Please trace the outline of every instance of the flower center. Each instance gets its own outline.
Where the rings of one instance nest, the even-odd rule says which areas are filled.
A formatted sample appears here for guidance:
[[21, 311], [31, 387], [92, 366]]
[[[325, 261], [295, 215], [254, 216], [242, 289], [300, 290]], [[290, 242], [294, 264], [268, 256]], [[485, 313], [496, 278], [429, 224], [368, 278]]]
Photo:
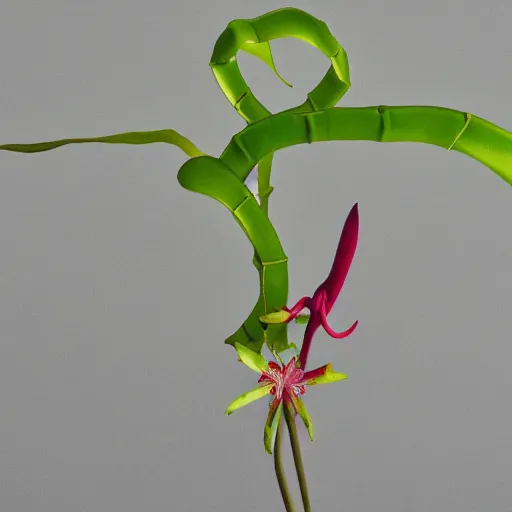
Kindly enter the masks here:
[[299, 397], [305, 393], [306, 389], [304, 381], [304, 372], [296, 366], [295, 357], [290, 362], [283, 367], [273, 362], [269, 362], [269, 367], [261, 376], [260, 381], [275, 384], [269, 392], [278, 400], [295, 397]]

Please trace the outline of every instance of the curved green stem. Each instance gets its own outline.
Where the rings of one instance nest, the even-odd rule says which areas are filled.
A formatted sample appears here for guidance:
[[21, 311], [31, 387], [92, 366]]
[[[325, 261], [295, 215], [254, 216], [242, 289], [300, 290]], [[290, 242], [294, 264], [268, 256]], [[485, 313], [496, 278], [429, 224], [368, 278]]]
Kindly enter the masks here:
[[284, 469], [282, 462], [282, 419], [280, 419], [276, 434], [274, 446], [274, 465], [279, 487], [285, 508], [287, 512], [294, 512], [294, 504], [288, 487]]
[[258, 164], [258, 195], [260, 199], [260, 207], [268, 218], [268, 211], [269, 197], [273, 189], [270, 183], [271, 169], [272, 167], [273, 153], [271, 153], [263, 158]]
[[278, 150], [300, 144], [327, 141], [343, 140], [385, 142], [415, 142], [435, 145], [463, 153], [483, 163], [508, 183], [512, 185], [512, 133], [474, 115], [446, 108], [430, 106], [369, 106], [371, 107], [332, 108], [317, 112], [301, 113], [283, 112], [248, 126], [233, 137], [219, 159], [243, 182], [253, 166], [265, 156]]
[[[231, 21], [216, 42], [210, 62], [210, 66], [219, 85], [228, 100], [244, 120], [249, 124], [265, 118], [271, 115], [270, 111], [256, 98], [242, 76], [236, 58], [237, 53], [241, 50], [257, 55], [279, 75], [275, 67], [270, 48], [269, 41], [279, 38], [292, 37], [300, 39], [314, 46], [323, 52], [331, 60], [331, 66], [317, 87], [307, 95], [307, 99], [303, 104], [289, 110], [293, 112], [309, 112], [334, 106], [348, 90], [350, 86], [349, 65], [346, 53], [330, 32], [326, 24], [302, 10], [291, 8], [282, 8], [252, 19], [239, 19]], [[268, 275], [256, 248], [253, 262], [259, 274], [260, 286], [260, 295], [253, 310], [241, 328], [225, 341], [231, 344], [239, 338], [241, 342], [252, 340], [262, 335], [254, 323], [264, 312], [268, 312], [265, 290], [268, 284]], [[268, 216], [268, 198], [273, 189], [270, 182], [272, 153], [258, 161], [258, 192], [262, 211]], [[288, 345], [286, 329], [271, 327], [272, 333], [267, 333], [267, 342], [278, 350]], [[277, 339], [277, 343], [273, 342], [272, 338]]]
[[[276, 352], [287, 345], [286, 325], [271, 325], [266, 332], [258, 320], [261, 315], [277, 310], [286, 304], [288, 289], [287, 258], [268, 216], [268, 195], [271, 191], [270, 175], [273, 152], [298, 144], [338, 140], [363, 140], [381, 142], [407, 141], [432, 144], [463, 153], [485, 164], [508, 183], [512, 185], [512, 134], [487, 121], [467, 113], [439, 107], [413, 106], [379, 106], [356, 108], [331, 108], [350, 87], [349, 68], [346, 53], [329, 31], [325, 23], [298, 9], [285, 8], [248, 20], [235, 20], [229, 24], [216, 43], [210, 64], [222, 90], [231, 103], [250, 125], [235, 135], [219, 159], [206, 156], [186, 138], [173, 130], [158, 130], [150, 132], [133, 132], [94, 138], [79, 138], [33, 144], [9, 144], [0, 146], [0, 150], [27, 152], [47, 151], [67, 144], [92, 142], [138, 144], [162, 142], [176, 145], [192, 157], [179, 171], [178, 179], [185, 188], [208, 195], [226, 205], [248, 237], [255, 250], [254, 261], [260, 277], [260, 294], [255, 306], [240, 328], [225, 341], [230, 344], [237, 341], [259, 352], [265, 339]], [[240, 73], [235, 55], [249, 45], [267, 45], [270, 40], [282, 37], [293, 37], [301, 39], [321, 50], [331, 61], [331, 67], [318, 86], [309, 94], [305, 103], [288, 111], [273, 115], [255, 98]], [[261, 208], [243, 184], [251, 169], [258, 164], [260, 173], [258, 187], [262, 203]], [[254, 46], [250, 52], [260, 56], [268, 63], [269, 52], [255, 51]]]
[[300, 444], [297, 433], [295, 422], [295, 417], [294, 410], [288, 405], [284, 405], [284, 413], [289, 433], [294, 462], [297, 474], [301, 494], [304, 510], [304, 512], [311, 512], [311, 508], [307, 484], [300, 448]]
[[267, 44], [271, 40], [288, 37], [300, 39], [322, 51], [331, 60], [331, 66], [316, 88], [308, 94], [305, 102], [290, 111], [302, 112], [327, 108], [335, 105], [350, 88], [350, 81], [348, 59], [345, 51], [333, 36], [324, 22], [301, 10], [294, 8], [282, 8], [252, 19], [239, 19], [231, 21], [216, 42], [210, 63], [213, 72], [221, 89], [228, 100], [242, 117], [250, 124], [271, 115], [269, 111], [257, 99], [241, 75], [236, 58], [237, 51], [244, 50], [248, 45]]
[[[295, 145], [315, 142], [340, 140], [363, 140], [379, 142], [415, 142], [431, 144], [466, 154], [486, 165], [507, 182], [512, 185], [512, 133], [476, 116], [446, 108], [423, 106], [374, 106], [355, 108], [332, 108], [317, 112], [299, 113], [285, 112], [268, 117], [248, 126], [233, 137], [219, 159], [204, 156], [190, 160], [183, 165], [178, 174], [179, 181], [185, 188], [208, 195], [228, 206], [232, 212], [239, 203], [235, 201], [228, 205], [225, 197], [233, 193], [234, 189], [244, 190], [250, 195], [243, 183], [254, 166], [276, 151]], [[287, 260], [274, 251], [271, 246], [282, 248], [273, 226], [253, 198], [254, 205], [246, 209], [244, 216], [234, 215], [249, 238], [261, 263], [260, 286], [261, 295], [255, 307], [243, 325], [227, 342], [233, 343], [239, 335], [242, 344], [247, 340], [255, 340], [262, 335], [262, 327], [258, 320], [263, 311], [276, 310], [286, 304], [288, 279]], [[268, 326], [271, 339], [282, 339], [285, 347], [286, 326]], [[209, 168], [213, 165], [222, 171], [222, 176], [214, 176]]]
[[254, 262], [260, 273], [260, 296], [252, 312], [239, 329], [225, 341], [229, 344], [239, 343], [259, 352], [265, 341], [272, 350], [281, 351], [287, 346], [287, 332], [286, 325], [273, 325], [264, 331], [259, 319], [262, 314], [280, 309], [286, 303], [288, 291], [287, 257], [272, 224], [248, 189], [220, 160], [207, 156], [203, 156], [187, 161], [178, 172], [178, 181], [186, 189], [210, 196], [226, 206], [245, 233], [256, 252]]

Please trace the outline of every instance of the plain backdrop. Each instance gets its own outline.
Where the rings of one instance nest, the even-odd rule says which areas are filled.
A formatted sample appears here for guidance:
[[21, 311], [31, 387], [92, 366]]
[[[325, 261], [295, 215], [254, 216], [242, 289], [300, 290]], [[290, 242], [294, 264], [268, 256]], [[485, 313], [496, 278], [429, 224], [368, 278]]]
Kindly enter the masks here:
[[[282, 511], [271, 458], [263, 450], [264, 399], [227, 418], [223, 410], [236, 396], [254, 386], [254, 374], [236, 361], [236, 352], [222, 341], [237, 329], [255, 302], [259, 288], [250, 245], [226, 209], [209, 198], [184, 191], [175, 178], [186, 157], [179, 149], [162, 144], [137, 147], [97, 145], [70, 146], [42, 154], [0, 153], [0, 511], [14, 512]], [[313, 509], [349, 512], [510, 511], [512, 498], [511, 330], [512, 278], [512, 189], [487, 168], [463, 155], [427, 145], [332, 142], [289, 148], [275, 156], [270, 214], [290, 259], [290, 304], [313, 291], [327, 273], [346, 214], [357, 200], [361, 211], [360, 244], [346, 285], [329, 319], [335, 329], [347, 328], [356, 318], [361, 323], [353, 336], [341, 342], [319, 332], [312, 349], [311, 366], [332, 361], [336, 370], [349, 374], [349, 381], [310, 390], [305, 398], [317, 432], [313, 444], [300, 432]], [[0, 8], [0, 142], [28, 142], [172, 127], [187, 136], [204, 151], [217, 156], [244, 124], [222, 95], [208, 66], [214, 42], [231, 19], [255, 17], [287, 4], [271, 0], [144, 0], [4, 0]], [[339, 105], [438, 105], [470, 112], [512, 131], [512, 4], [507, 0], [466, 1], [462, 0], [296, 0], [294, 5], [325, 21], [348, 53], [353, 86]], [[240, 67], [256, 95], [274, 112], [302, 103], [330, 65], [321, 53], [298, 40], [277, 40], [273, 45], [277, 67], [295, 87], [289, 90], [255, 57], [240, 55]], [[302, 326], [291, 326], [291, 339], [300, 342]], [[290, 483], [297, 488], [285, 443]]]

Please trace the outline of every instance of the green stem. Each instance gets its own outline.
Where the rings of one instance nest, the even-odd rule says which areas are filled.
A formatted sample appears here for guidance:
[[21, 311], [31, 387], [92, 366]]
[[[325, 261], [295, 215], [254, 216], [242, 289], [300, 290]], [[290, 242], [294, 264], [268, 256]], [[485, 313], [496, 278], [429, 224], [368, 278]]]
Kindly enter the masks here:
[[240, 181], [244, 181], [252, 168], [267, 155], [282, 149], [301, 144], [330, 141], [416, 142], [435, 145], [466, 154], [487, 166], [512, 186], [512, 133], [474, 115], [446, 108], [427, 106], [373, 106], [369, 107], [331, 108], [318, 112], [301, 113], [282, 112], [250, 125], [233, 137], [220, 158]]
[[311, 508], [308, 491], [306, 477], [301, 456], [300, 445], [295, 424], [294, 411], [289, 406], [285, 405], [284, 408], [284, 413], [289, 433], [292, 451], [300, 489], [304, 510], [304, 512], [311, 512]]
[[[512, 186], [512, 133], [476, 116], [446, 108], [422, 106], [374, 106], [369, 107], [333, 108], [318, 112], [301, 113], [283, 112], [249, 125], [233, 137], [219, 159], [203, 156], [191, 159], [182, 166], [178, 174], [179, 183], [188, 190], [205, 194], [219, 201], [229, 208], [253, 245], [262, 270], [260, 274], [260, 297], [255, 307], [238, 331], [228, 339], [227, 343], [241, 342], [253, 350], [261, 349], [264, 332], [258, 318], [265, 312], [279, 309], [286, 304], [288, 292], [288, 279], [287, 260], [274, 227], [243, 183], [252, 169], [267, 156], [285, 148], [300, 144], [339, 140], [353, 141], [362, 140], [381, 142], [417, 142], [431, 144], [466, 154], [487, 166]], [[287, 327], [278, 325], [266, 332], [270, 345], [285, 341]]]
[[307, 96], [307, 100], [301, 105], [290, 110], [297, 112], [309, 112], [313, 110], [321, 110], [336, 105], [350, 87], [350, 77], [348, 59], [345, 51], [335, 39], [324, 22], [303, 11], [293, 8], [282, 8], [251, 19], [238, 19], [231, 21], [216, 42], [210, 62], [210, 66], [221, 89], [228, 100], [240, 115], [249, 123], [254, 123], [269, 116], [270, 112], [255, 96], [242, 76], [236, 58], [239, 50], [247, 50], [247, 45], [256, 43], [265, 44], [274, 39], [291, 37], [299, 39], [319, 49], [331, 62], [331, 66], [320, 82]]
[[294, 512], [294, 505], [287, 483], [283, 465], [282, 462], [282, 452], [281, 448], [282, 434], [282, 422], [280, 418], [276, 434], [274, 449], [274, 465], [279, 487], [285, 508], [287, 512]]
[[269, 197], [273, 189], [270, 183], [270, 179], [272, 166], [273, 153], [271, 153], [263, 158], [258, 164], [258, 193], [260, 201], [260, 207], [268, 218], [268, 209]]
[[248, 318], [236, 332], [225, 341], [230, 344], [240, 343], [255, 351], [260, 352], [264, 341], [279, 353], [287, 343], [287, 327], [284, 323], [273, 326], [264, 331], [258, 317], [270, 311], [276, 311], [286, 304], [288, 291], [288, 273], [280, 268], [287, 265], [287, 258], [272, 224], [248, 189], [220, 160], [206, 156], [190, 159], [178, 174], [178, 179], [183, 188], [214, 197], [229, 209], [257, 251], [256, 257], [253, 261], [260, 272], [260, 297]]

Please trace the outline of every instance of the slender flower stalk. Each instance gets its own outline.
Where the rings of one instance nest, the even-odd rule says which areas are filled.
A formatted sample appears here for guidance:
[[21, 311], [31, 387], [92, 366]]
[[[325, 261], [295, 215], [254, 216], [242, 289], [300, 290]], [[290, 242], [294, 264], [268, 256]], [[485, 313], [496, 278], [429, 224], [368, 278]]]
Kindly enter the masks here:
[[288, 487], [284, 469], [282, 462], [282, 421], [279, 421], [276, 432], [274, 451], [274, 463], [275, 471], [279, 487], [282, 497], [286, 512], [295, 512], [293, 501]]
[[285, 406], [284, 414], [289, 433], [291, 447], [299, 484], [304, 511], [305, 512], [311, 512], [311, 507], [305, 472], [302, 459], [299, 440], [295, 423], [295, 415], [293, 409]]

